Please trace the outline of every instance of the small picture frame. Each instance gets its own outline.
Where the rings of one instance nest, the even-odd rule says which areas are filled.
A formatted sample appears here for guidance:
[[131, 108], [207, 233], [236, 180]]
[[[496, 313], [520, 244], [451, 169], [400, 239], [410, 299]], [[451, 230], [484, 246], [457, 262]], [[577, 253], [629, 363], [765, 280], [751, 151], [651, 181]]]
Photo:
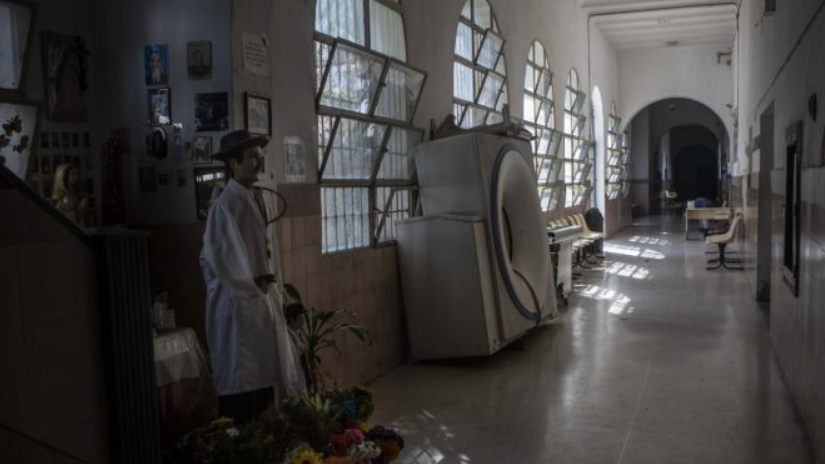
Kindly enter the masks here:
[[271, 98], [246, 92], [244, 101], [245, 113], [245, 125], [250, 134], [266, 136], [271, 136], [272, 132], [271, 121]]
[[224, 92], [220, 93], [209, 93], [195, 94], [195, 124], [197, 132], [210, 131], [221, 131], [228, 130], [229, 126], [228, 121], [229, 112], [228, 93]]
[[212, 46], [211, 41], [195, 41], [187, 43], [187, 71], [189, 80], [203, 80], [212, 78]]
[[212, 136], [194, 136], [192, 144], [192, 159], [193, 163], [207, 163], [211, 162], [212, 148]]
[[150, 126], [161, 125], [167, 125], [171, 123], [171, 89], [167, 87], [151, 89], [147, 90], [148, 96], [148, 123]]
[[151, 86], [164, 85], [168, 84], [168, 48], [167, 44], [154, 44], [144, 46], [144, 60], [145, 82], [147, 86]]

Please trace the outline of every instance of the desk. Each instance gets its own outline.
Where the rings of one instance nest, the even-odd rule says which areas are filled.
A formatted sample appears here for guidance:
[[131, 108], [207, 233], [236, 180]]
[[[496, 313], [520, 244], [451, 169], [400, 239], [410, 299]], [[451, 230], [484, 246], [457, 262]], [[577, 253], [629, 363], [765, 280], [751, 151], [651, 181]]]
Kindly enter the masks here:
[[721, 220], [729, 220], [731, 216], [729, 208], [725, 207], [707, 207], [705, 208], [687, 208], [685, 211], [685, 239], [688, 240], [689, 221], [692, 220], [708, 219]]

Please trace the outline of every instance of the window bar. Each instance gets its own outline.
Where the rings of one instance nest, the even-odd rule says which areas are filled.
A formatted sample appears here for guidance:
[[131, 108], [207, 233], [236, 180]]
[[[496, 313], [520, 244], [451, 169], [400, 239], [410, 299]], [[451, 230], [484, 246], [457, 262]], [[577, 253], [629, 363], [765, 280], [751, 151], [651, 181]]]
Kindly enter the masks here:
[[380, 239], [380, 237], [384, 227], [385, 227], [386, 218], [389, 213], [392, 206], [392, 201], [394, 197], [396, 192], [396, 188], [390, 188], [383, 210], [378, 210], [381, 216], [375, 229], [375, 238], [376, 244]]
[[327, 62], [323, 76], [316, 97], [316, 108], [320, 108], [321, 106], [320, 102], [330, 73], [332, 60], [335, 55], [336, 50], [338, 45], [338, 41], [334, 40], [330, 49], [329, 54], [327, 58]]
[[384, 90], [386, 86], [386, 82], [385, 82], [389, 67], [389, 60], [385, 59], [383, 65], [382, 72], [380, 76], [373, 100], [370, 105], [369, 114], [370, 116], [374, 116], [380, 97]]
[[376, 159], [373, 164], [372, 171], [370, 177], [370, 185], [375, 187], [376, 179], [378, 174], [383, 160], [387, 151], [388, 151], [387, 146], [394, 128], [391, 126], [387, 126]]
[[336, 116], [334, 121], [332, 129], [330, 133], [329, 139], [327, 140], [322, 162], [319, 171], [319, 179], [323, 179], [324, 174], [328, 163], [332, 148], [333, 143], [336, 137], [337, 133], [340, 123], [340, 116]]
[[364, 42], [367, 49], [372, 49], [371, 24], [371, 12], [369, 4], [370, 0], [363, 0], [363, 9], [365, 38]]

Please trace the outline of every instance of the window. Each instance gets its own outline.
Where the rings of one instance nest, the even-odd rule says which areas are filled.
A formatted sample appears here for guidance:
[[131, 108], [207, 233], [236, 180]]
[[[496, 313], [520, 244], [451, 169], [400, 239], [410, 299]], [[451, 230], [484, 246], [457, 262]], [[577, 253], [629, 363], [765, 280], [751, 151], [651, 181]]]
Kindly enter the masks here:
[[462, 10], [456, 33], [454, 72], [454, 114], [457, 125], [466, 128], [503, 122], [503, 108], [508, 102], [503, 46], [505, 41], [499, 33], [497, 24], [489, 4], [484, 0], [467, 0]]
[[555, 210], [561, 193], [560, 177], [563, 161], [557, 158], [558, 149], [562, 138], [562, 134], [554, 130], [554, 115], [555, 111], [553, 97], [552, 74], [544, 47], [538, 41], [534, 41], [529, 51], [524, 86], [524, 104], [523, 117], [525, 127], [534, 134], [532, 146], [537, 175], [537, 188], [543, 212], [549, 212]]
[[321, 186], [322, 218], [322, 252], [327, 253], [365, 247], [394, 239], [394, 220], [410, 216], [413, 212], [415, 187], [413, 161], [408, 154], [411, 148], [422, 141], [424, 132], [411, 125], [427, 75], [407, 65], [402, 8], [396, 0], [318, 0], [316, 8], [315, 49], [319, 176]]
[[605, 176], [607, 180], [607, 195], [610, 200], [614, 200], [623, 195], [623, 185], [625, 181], [625, 158], [624, 153], [623, 138], [619, 133], [619, 129], [621, 120], [617, 115], [616, 103], [612, 101], [610, 113], [608, 117], [607, 145], [606, 149], [607, 161], [605, 169]]
[[587, 117], [582, 113], [586, 100], [586, 94], [580, 90], [579, 78], [574, 68], [570, 70], [565, 88], [563, 142], [565, 197], [565, 208], [584, 206], [593, 188], [586, 184], [591, 183], [593, 151], [591, 143], [582, 137], [584, 127]]

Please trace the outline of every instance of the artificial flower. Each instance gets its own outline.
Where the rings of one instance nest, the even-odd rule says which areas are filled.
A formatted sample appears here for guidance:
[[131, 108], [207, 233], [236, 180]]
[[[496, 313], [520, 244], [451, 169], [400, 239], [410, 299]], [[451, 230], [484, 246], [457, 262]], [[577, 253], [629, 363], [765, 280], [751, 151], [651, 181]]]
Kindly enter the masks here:
[[240, 434], [240, 430], [234, 427], [230, 427], [225, 430], [226, 434], [231, 438], [235, 438], [239, 436]]
[[222, 417], [212, 421], [211, 426], [217, 428], [226, 428], [231, 427], [234, 425], [234, 421], [232, 418]]
[[304, 444], [290, 451], [288, 455], [288, 462], [291, 464], [322, 464], [323, 455], [315, 451], [310, 447], [308, 445]]
[[347, 442], [350, 444], [362, 444], [365, 440], [365, 435], [360, 429], [356, 428], [347, 429], [345, 433], [347, 438]]
[[345, 454], [348, 447], [349, 446], [347, 433], [333, 433], [330, 438], [332, 446], [332, 454], [336, 456], [342, 456]]
[[381, 455], [381, 449], [374, 443], [370, 441], [367, 441], [363, 443], [351, 446], [348, 450], [347, 455], [353, 459], [357, 463], [369, 462], [371, 460]]

